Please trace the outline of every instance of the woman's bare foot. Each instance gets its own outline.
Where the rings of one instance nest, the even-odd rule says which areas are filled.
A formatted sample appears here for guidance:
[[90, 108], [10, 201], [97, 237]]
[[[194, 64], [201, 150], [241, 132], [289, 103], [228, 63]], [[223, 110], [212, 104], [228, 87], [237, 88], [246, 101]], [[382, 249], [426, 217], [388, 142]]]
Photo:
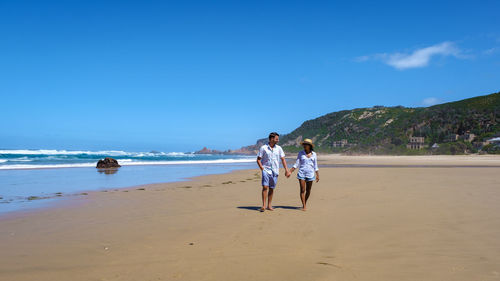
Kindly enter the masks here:
[[264, 212], [265, 210], [264, 206], [263, 208], [262, 206], [259, 210], [260, 212]]
[[303, 211], [307, 211], [306, 207], [302, 207], [301, 211], [302, 210]]
[[267, 210], [273, 211], [275, 209], [271, 206], [267, 207]]

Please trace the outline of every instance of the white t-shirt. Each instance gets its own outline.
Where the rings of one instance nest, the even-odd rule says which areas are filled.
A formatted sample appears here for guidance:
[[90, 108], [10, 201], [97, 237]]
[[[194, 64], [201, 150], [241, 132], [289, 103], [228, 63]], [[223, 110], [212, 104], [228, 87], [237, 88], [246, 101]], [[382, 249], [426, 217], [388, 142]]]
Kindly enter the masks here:
[[272, 174], [279, 175], [279, 162], [281, 158], [285, 157], [284, 151], [282, 149], [279, 145], [275, 145], [272, 149], [269, 144], [261, 145], [257, 156], [261, 158], [261, 162], [263, 166], [263, 171], [269, 173], [267, 174]]

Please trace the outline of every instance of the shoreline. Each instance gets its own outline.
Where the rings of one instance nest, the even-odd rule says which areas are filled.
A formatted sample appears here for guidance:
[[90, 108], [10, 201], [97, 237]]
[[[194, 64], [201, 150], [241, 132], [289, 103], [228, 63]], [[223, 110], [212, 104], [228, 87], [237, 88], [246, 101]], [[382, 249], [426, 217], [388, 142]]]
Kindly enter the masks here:
[[[500, 164], [498, 160], [500, 155], [492, 154], [441, 155], [378, 155], [362, 154], [358, 155], [336, 154], [317, 154], [321, 156], [319, 161], [346, 161], [351, 163], [364, 164], [368, 165], [370, 162], [383, 160], [388, 161], [402, 159], [413, 161], [445, 160], [454, 161], [458, 159], [463, 160], [476, 160], [480, 159], [484, 163], [485, 160], [491, 160], [495, 161], [495, 166]], [[227, 159], [205, 160], [191, 160], [159, 161], [125, 162], [120, 165], [124, 166], [158, 166], [181, 165], [219, 164], [226, 164], [251, 163], [255, 161], [247, 159]], [[63, 169], [72, 168], [91, 168], [97, 165], [93, 162], [91, 163], [57, 164], [39, 165], [17, 164], [12, 168], [5, 165], [0, 167], [0, 171], [23, 170]], [[290, 161], [295, 160], [297, 153], [287, 153], [286, 159]], [[233, 155], [240, 157], [250, 157], [254, 155]], [[18, 167], [20, 166], [31, 166], [29, 167]], [[98, 169], [101, 170], [109, 170], [107, 169]]]
[[[357, 156], [338, 154], [320, 154], [318, 160], [320, 168], [428, 168], [500, 168], [500, 155], [423, 155], [410, 156], [376, 155], [361, 155]], [[253, 169], [241, 169], [231, 170], [227, 172], [210, 174], [188, 177], [173, 181], [162, 181], [154, 183], [138, 184], [120, 187], [112, 187], [105, 189], [83, 189], [76, 192], [60, 195], [56, 193], [43, 198], [31, 199], [37, 202], [46, 203], [45, 200], [56, 200], [44, 206], [39, 206], [0, 213], [0, 219], [18, 214], [30, 214], [44, 209], [59, 208], [62, 206], [70, 205], [70, 202], [79, 198], [111, 191], [121, 191], [128, 192], [131, 190], [145, 188], [160, 185], [169, 185], [173, 188], [184, 183], [203, 181], [209, 177], [230, 174], [240, 171], [249, 172], [254, 171], [258, 172], [258, 168]], [[448, 161], [478, 160], [482, 163], [476, 161], [465, 165], [456, 164]], [[290, 155], [289, 153], [286, 157], [288, 166], [293, 165], [296, 155]], [[418, 160], [408, 164], [399, 162], [405, 160]], [[387, 160], [392, 161], [397, 160], [398, 162], [389, 164], [385, 164]], [[443, 164], [429, 163], [439, 159]], [[89, 168], [87, 167], [64, 167], [59, 169], [71, 168]], [[491, 160], [491, 163], [483, 163], [487, 160]], [[161, 166], [161, 164], [154, 164], [150, 166]], [[113, 169], [96, 169], [97, 170], [115, 170]], [[50, 169], [58, 169], [60, 168], [47, 168]], [[140, 166], [149, 166], [147, 165], [137, 165]], [[32, 170], [30, 169], [21, 169], [24, 170]]]
[[[196, 160], [190, 161], [186, 160], [172, 161], [160, 161], [138, 162], [126, 162], [121, 164], [121, 166], [159, 166], [166, 165], [164, 166], [173, 165], [192, 165], [215, 164], [228, 164], [249, 163], [254, 162], [243, 159], [229, 159], [229, 161], [225, 160], [217, 159], [219, 160]], [[79, 168], [90, 168], [95, 167], [97, 170], [96, 163], [83, 163], [79, 164], [66, 164], [32, 165], [26, 165], [22, 164], [10, 165], [16, 167], [4, 166], [0, 167], [0, 171], [7, 170], [29, 170], [52, 169]], [[29, 167], [18, 167], [20, 166], [31, 166]], [[107, 168], [108, 170], [115, 168]], [[107, 170], [105, 169], [99, 169], [102, 170]]]
[[[500, 155], [477, 155], [473, 156], [467, 155], [445, 156], [441, 155], [423, 156], [404, 156], [376, 155], [355, 156], [336, 154], [331, 154], [321, 155], [320, 153], [318, 160], [320, 168], [423, 168], [500, 168]], [[60, 205], [67, 205], [65, 201], [75, 200], [79, 197], [87, 197], [92, 194], [106, 192], [113, 190], [117, 191], [126, 190], [130, 190], [158, 185], [174, 185], [189, 182], [203, 181], [205, 177], [228, 174], [238, 171], [258, 171], [257, 167], [254, 169], [239, 169], [226, 172], [202, 175], [192, 177], [188, 177], [173, 181], [162, 181], [154, 183], [138, 184], [120, 187], [112, 187], [104, 189], [83, 189], [73, 193], [62, 194], [54, 193], [43, 197], [31, 199], [42, 205], [39, 206], [0, 213], [0, 220], [5, 217], [22, 213], [27, 213], [36, 212], [43, 209], [57, 208]], [[295, 159], [295, 155], [287, 155], [286, 159], [289, 166], [293, 165]], [[456, 164], [456, 160], [471, 162], [466, 165]], [[30, 199], [25, 198], [24, 203], [29, 202]], [[47, 202], [44, 200], [54, 200], [54, 202]], [[112, 169], [95, 169], [98, 170], [114, 170]], [[83, 168], [81, 167], [70, 167], [73, 168]], [[60, 169], [58, 168], [48, 168], [51, 169]], [[137, 165], [140, 166], [148, 166], [146, 165]]]

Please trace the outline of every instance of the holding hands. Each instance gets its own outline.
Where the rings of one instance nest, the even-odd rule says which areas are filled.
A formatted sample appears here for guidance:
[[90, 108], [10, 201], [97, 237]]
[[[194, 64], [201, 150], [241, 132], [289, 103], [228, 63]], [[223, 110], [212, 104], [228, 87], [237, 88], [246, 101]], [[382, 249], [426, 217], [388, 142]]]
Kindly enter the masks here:
[[[293, 166], [291, 169], [286, 171], [285, 175], [288, 179], [294, 171], [295, 169]], [[315, 176], [316, 180], [315, 178], [316, 183], [318, 183], [320, 179], [319, 176], [319, 172], [317, 171], [315, 171]]]

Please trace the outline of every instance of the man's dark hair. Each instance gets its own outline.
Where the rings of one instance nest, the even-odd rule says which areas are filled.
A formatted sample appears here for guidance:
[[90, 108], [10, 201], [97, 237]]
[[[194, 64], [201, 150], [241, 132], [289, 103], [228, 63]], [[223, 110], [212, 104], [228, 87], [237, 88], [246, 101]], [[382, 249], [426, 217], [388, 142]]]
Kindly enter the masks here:
[[268, 139], [272, 139], [276, 137], [277, 136], [278, 136], [280, 135], [276, 132], [272, 132], [271, 134], [270, 132]]

